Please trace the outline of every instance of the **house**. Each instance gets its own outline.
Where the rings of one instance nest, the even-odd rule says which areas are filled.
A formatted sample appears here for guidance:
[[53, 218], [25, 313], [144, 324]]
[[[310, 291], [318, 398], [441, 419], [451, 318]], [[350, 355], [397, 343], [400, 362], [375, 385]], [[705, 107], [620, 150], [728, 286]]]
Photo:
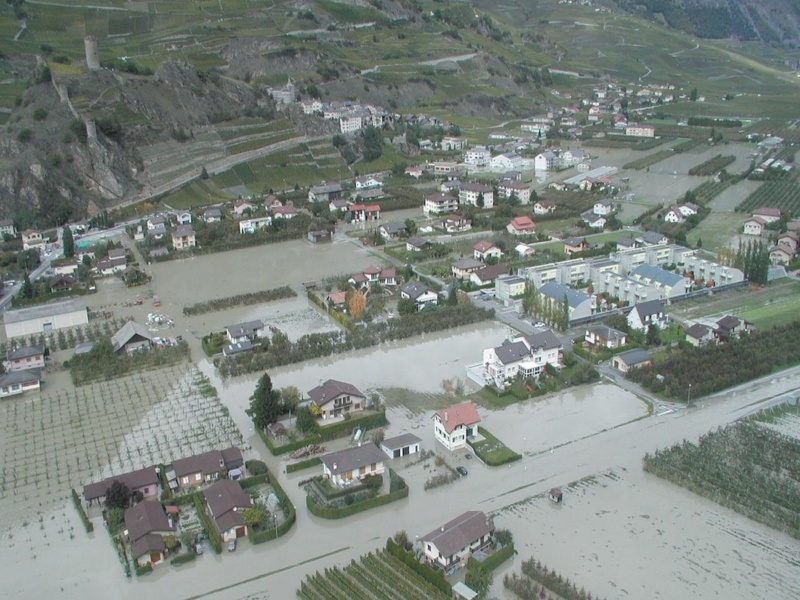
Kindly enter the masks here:
[[[561, 158], [564, 164], [570, 166], [575, 166], [581, 163], [588, 161], [590, 157], [589, 153], [582, 149], [567, 149], [562, 153]], [[565, 123], [562, 119], [562, 125]]]
[[335, 182], [328, 182], [320, 185], [311, 187], [308, 194], [308, 201], [311, 203], [320, 202], [329, 203], [330, 201], [341, 197], [343, 191], [341, 185]]
[[456, 179], [448, 180], [442, 182], [439, 187], [439, 191], [446, 194], [451, 194], [455, 193], [457, 195], [460, 188], [462, 184], [460, 180]]
[[428, 248], [433, 245], [433, 242], [424, 238], [417, 236], [411, 236], [406, 242], [406, 250], [410, 252], [419, 252]]
[[782, 215], [780, 209], [771, 207], [761, 207], [753, 211], [752, 216], [760, 218], [767, 223], [775, 222], [780, 220]]
[[384, 474], [386, 454], [372, 442], [366, 442], [350, 448], [327, 454], [321, 457], [324, 476], [328, 478], [334, 486], [344, 487], [359, 482], [368, 476]]
[[500, 154], [492, 158], [490, 162], [490, 170], [497, 172], [504, 172], [521, 168], [523, 160], [520, 156], [513, 152], [505, 154]]
[[508, 265], [504, 263], [498, 263], [500, 264], [486, 265], [470, 274], [470, 282], [475, 285], [480, 287], [493, 284], [498, 277], [502, 275], [507, 275], [509, 271]]
[[546, 171], [554, 169], [557, 165], [558, 157], [551, 150], [547, 150], [536, 155], [534, 159], [534, 167], [536, 171]]
[[502, 250], [492, 242], [487, 240], [483, 240], [476, 243], [473, 247], [473, 255], [476, 260], [485, 261], [489, 258], [494, 258], [498, 259], [503, 256]]
[[667, 271], [655, 266], [648, 264], [641, 264], [629, 272], [628, 277], [633, 280], [655, 288], [659, 291], [661, 298], [668, 298], [685, 295], [690, 291], [691, 281], [685, 277], [676, 273]]
[[615, 211], [615, 207], [614, 203], [609, 200], [603, 200], [594, 203], [592, 210], [594, 214], [602, 216], [607, 216], [611, 214]]
[[482, 512], [478, 511], [468, 511], [428, 533], [421, 538], [427, 563], [445, 570], [449, 570], [465, 565], [468, 559], [473, 553], [493, 545], [494, 523]]
[[482, 146], [476, 146], [466, 151], [464, 157], [464, 163], [473, 166], [488, 166], [492, 158], [490, 151], [486, 148]]
[[538, 288], [538, 292], [543, 301], [555, 303], [557, 307], [566, 300], [568, 307], [569, 321], [588, 317], [594, 314], [596, 310], [596, 301], [595, 297], [562, 284], [551, 281]]
[[760, 217], [753, 217], [744, 222], [743, 231], [744, 235], [750, 235], [759, 236], [765, 231], [766, 221]]
[[272, 208], [273, 218], [276, 219], [289, 219], [293, 218], [296, 214], [294, 206], [290, 204], [286, 204], [288, 205], [284, 205]]
[[527, 280], [523, 277], [518, 275], [499, 275], [495, 281], [495, 297], [502, 301], [505, 301], [520, 297], [524, 294]]
[[569, 237], [562, 240], [564, 244], [564, 251], [567, 256], [569, 256], [575, 253], [584, 251], [589, 248], [589, 245], [585, 238], [579, 237]]
[[650, 231], [646, 231], [645, 233], [635, 238], [638, 243], [646, 246], [663, 245], [667, 244], [669, 242], [669, 238], [665, 235], [658, 232]]
[[423, 210], [425, 214], [440, 214], [448, 212], [453, 212], [457, 210], [459, 205], [459, 199], [454, 196], [440, 192], [438, 192], [433, 194], [426, 196], [424, 201]]
[[507, 199], [514, 197], [518, 200], [520, 204], [525, 205], [530, 203], [531, 191], [531, 187], [530, 185], [518, 180], [503, 179], [497, 184], [498, 194], [498, 198]]
[[473, 437], [477, 432], [477, 425], [481, 420], [476, 406], [471, 402], [467, 402], [441, 410], [433, 415], [435, 439], [451, 452], [466, 446], [468, 438]]
[[455, 262], [452, 266], [452, 275], [460, 279], [468, 279], [472, 273], [483, 267], [485, 265], [481, 261], [471, 258], [466, 258]]
[[524, 258], [535, 254], [535, 250], [530, 246], [526, 244], [520, 243], [515, 246], [515, 250], [519, 256], [519, 257]]
[[165, 562], [167, 548], [163, 537], [176, 535], [176, 528], [171, 519], [167, 516], [163, 507], [158, 501], [143, 501], [124, 511], [124, 519], [126, 534], [131, 545], [132, 555], [138, 566], [153, 566]]
[[531, 335], [519, 335], [513, 338], [504, 340], [500, 346], [483, 350], [483, 361], [485, 376], [495, 385], [501, 388], [505, 386], [506, 382], [518, 376], [527, 379], [537, 379], [548, 363], [554, 367], [559, 368], [563, 352], [563, 346], [555, 334], [549, 328]]
[[216, 480], [223, 476], [230, 480], [238, 480], [244, 476], [244, 462], [241, 450], [235, 446], [221, 450], [213, 450], [200, 454], [185, 458], [174, 460], [172, 466], [167, 471], [167, 479], [171, 488], [178, 490], [185, 490], [200, 484]]
[[627, 321], [630, 328], [641, 331], [646, 331], [651, 324], [661, 329], [665, 328], [668, 324], [668, 318], [664, 312], [663, 307], [663, 302], [660, 300], [653, 300], [645, 302], [637, 303], [627, 315]]
[[366, 397], [360, 390], [350, 383], [330, 379], [312, 389], [308, 393], [309, 398], [320, 410], [323, 419], [339, 417], [344, 414], [363, 411], [365, 407]]
[[633, 123], [629, 123], [625, 129], [625, 136], [636, 137], [655, 138], [655, 127], [647, 125], [642, 125]]
[[259, 217], [240, 220], [239, 225], [240, 234], [250, 234], [254, 233], [259, 229], [272, 225], [272, 216], [266, 216], [264, 217]]
[[379, 275], [378, 279], [378, 283], [383, 286], [393, 286], [397, 285], [397, 277], [395, 268], [382, 268]]
[[309, 241], [316, 244], [330, 242], [332, 241], [332, 233], [327, 230], [313, 230], [308, 232], [307, 237]]
[[673, 205], [663, 216], [663, 220], [668, 223], [681, 223], [685, 221], [685, 218], [678, 205]]
[[0, 222], [0, 240], [6, 237], [16, 237], [17, 231], [15, 226], [13, 220], [9, 219], [2, 219]]
[[250, 340], [245, 340], [240, 342], [235, 343], [224, 346], [222, 352], [224, 356], [231, 356], [240, 354], [251, 351], [255, 348]]
[[213, 483], [204, 493], [207, 512], [223, 542], [227, 542], [247, 535], [247, 529], [242, 512], [253, 507], [253, 500], [242, 488], [238, 481], [221, 479]]
[[538, 200], [533, 206], [534, 214], [549, 214], [555, 212], [557, 206], [555, 201], [551, 200]]
[[465, 218], [462, 213], [458, 212], [446, 218], [442, 221], [442, 228], [448, 233], [455, 233], [467, 231], [471, 229], [471, 220]]
[[793, 254], [797, 252], [800, 247], [800, 237], [796, 232], [792, 231], [786, 231], [788, 232], [779, 235], [776, 241], [777, 245], [787, 247], [789, 251]]
[[148, 233], [149, 232], [161, 229], [166, 229], [167, 221], [164, 215], [155, 215], [149, 218], [146, 223]]
[[414, 179], [419, 179], [423, 174], [423, 169], [418, 166], [405, 167], [404, 174], [416, 178]]
[[380, 206], [376, 204], [371, 205], [357, 204], [353, 204], [348, 207], [348, 211], [349, 217], [352, 222], [358, 222], [375, 221], [380, 219]]
[[240, 217], [246, 213], [251, 213], [257, 209], [257, 205], [256, 204], [245, 199], [239, 199], [234, 202], [232, 212], [238, 217]]
[[372, 175], [365, 175], [367, 176], [358, 177], [354, 179], [355, 187], [358, 190], [369, 189], [381, 187], [383, 184], [382, 180]]
[[112, 336], [111, 341], [114, 352], [117, 353], [123, 352], [130, 356], [140, 351], [150, 349], [153, 344], [153, 336], [146, 327], [133, 321], [128, 321]]
[[101, 276], [110, 276], [123, 271], [127, 265], [127, 260], [125, 256], [111, 258], [110, 256], [98, 263], [95, 268]]
[[206, 223], [210, 223], [219, 222], [222, 220], [222, 211], [218, 208], [210, 208], [205, 210], [203, 214], [203, 218]]
[[8, 351], [7, 360], [4, 365], [7, 372], [12, 372], [34, 368], [43, 368], [45, 365], [45, 346], [22, 346]]
[[591, 211], [587, 211], [583, 213], [582, 212], [581, 217], [584, 223], [589, 227], [593, 229], [603, 229], [607, 221], [604, 216], [598, 215]]
[[433, 306], [437, 305], [438, 296], [435, 291], [431, 290], [427, 285], [419, 281], [413, 280], [409, 280], [399, 288], [401, 298], [414, 300], [419, 311], [430, 305]]
[[726, 341], [740, 337], [741, 334], [748, 331], [748, 323], [732, 315], [726, 315], [726, 316], [717, 321], [713, 333], [714, 337], [721, 341]]
[[260, 320], [254, 320], [252, 321], [244, 322], [234, 325], [226, 326], [226, 333], [229, 341], [233, 344], [247, 340], [254, 341], [263, 336], [265, 331], [265, 324]]
[[514, 218], [507, 224], [507, 231], [513, 235], [533, 235], [535, 232], [535, 223], [529, 216], [519, 216]]
[[23, 250], [35, 249], [40, 250], [45, 244], [42, 234], [38, 231], [29, 229], [22, 232]]
[[789, 247], [781, 244], [773, 246], [770, 250], [770, 259], [773, 265], [781, 264], [785, 265], [792, 261], [793, 255]]
[[623, 332], [604, 325], [598, 325], [586, 329], [584, 340], [587, 345], [594, 347], [601, 347], [611, 349], [617, 348], [626, 345], [627, 341], [627, 335]]
[[678, 205], [678, 209], [684, 217], [689, 217], [698, 214], [699, 210], [699, 206], [693, 203], [683, 203]]
[[64, 301], [25, 308], [5, 311], [4, 324], [7, 341], [16, 337], [35, 335], [61, 329], [88, 324], [88, 313], [86, 303], [83, 299], [76, 298]]
[[196, 246], [196, 235], [191, 225], [179, 225], [176, 229], [171, 232], [171, 239], [174, 250], [185, 250]]
[[477, 182], [468, 182], [463, 184], [458, 192], [458, 200], [460, 204], [467, 204], [482, 208], [493, 208], [493, 189], [490, 185]]
[[105, 497], [109, 489], [116, 480], [126, 486], [132, 495], [139, 493], [145, 500], [156, 497], [161, 493], [158, 467], [152, 466], [142, 469], [109, 477], [102, 481], [84, 486], [83, 495], [86, 502], [90, 504], [96, 501], [102, 506], [105, 502]]
[[183, 211], [176, 214], [176, 220], [178, 225], [190, 225], [192, 222], [192, 214], [187, 211]]
[[344, 309], [347, 299], [347, 292], [342, 291], [340, 292], [334, 292], [330, 293], [327, 297], [327, 301], [330, 306], [337, 309]]
[[422, 439], [411, 433], [407, 433], [388, 439], [384, 439], [380, 446], [384, 453], [391, 459], [419, 453]]
[[388, 240], [396, 238], [407, 233], [407, 229], [404, 223], [395, 222], [391, 222], [383, 225], [378, 229], [383, 238]]
[[698, 347], [704, 346], [714, 340], [711, 329], [702, 324], [696, 323], [687, 328], [685, 332], [686, 334], [686, 341], [693, 346]]
[[649, 354], [641, 348], [638, 348], [619, 353], [612, 358], [612, 367], [626, 374], [634, 369], [651, 364]]
[[22, 394], [28, 391], [38, 391], [41, 386], [41, 370], [37, 368], [13, 371], [0, 377], [0, 397], [7, 397]]
[[68, 291], [74, 289], [76, 285], [76, 280], [68, 275], [58, 274], [51, 277], [48, 281], [48, 287], [52, 293]]
[[466, 140], [459, 138], [450, 136], [446, 136], [442, 138], [440, 147], [443, 151], [458, 150], [465, 148], [466, 144]]
[[630, 237], [624, 237], [626, 238], [621, 238], [616, 241], [616, 245], [617, 249], [633, 249], [638, 247], [637, 241]]

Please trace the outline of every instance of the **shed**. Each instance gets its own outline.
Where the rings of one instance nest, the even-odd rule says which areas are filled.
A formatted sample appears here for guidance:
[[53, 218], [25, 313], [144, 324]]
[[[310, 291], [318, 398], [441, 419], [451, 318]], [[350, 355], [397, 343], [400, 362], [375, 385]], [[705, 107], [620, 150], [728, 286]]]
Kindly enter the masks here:
[[112, 336], [111, 340], [114, 352], [120, 352], [121, 350], [130, 355], [138, 351], [152, 347], [153, 343], [153, 336], [146, 327], [133, 321], [129, 321]]
[[454, 595], [465, 600], [472, 600], [478, 596], [478, 593], [473, 590], [463, 582], [458, 582], [452, 585], [452, 590]]
[[421, 439], [415, 435], [410, 433], [406, 433], [392, 438], [386, 439], [381, 443], [381, 448], [389, 458], [397, 458], [421, 452], [420, 451]]
[[548, 496], [550, 500], [556, 503], [562, 502], [563, 497], [563, 493], [560, 487], [555, 487], [550, 490]]

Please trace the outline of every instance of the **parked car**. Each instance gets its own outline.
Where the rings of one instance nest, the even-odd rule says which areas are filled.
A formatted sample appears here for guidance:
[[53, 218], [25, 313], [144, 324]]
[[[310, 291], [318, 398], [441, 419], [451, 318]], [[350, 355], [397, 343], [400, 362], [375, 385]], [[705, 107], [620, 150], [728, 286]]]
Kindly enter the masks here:
[[236, 550], [236, 538], [232, 539], [228, 542], [227, 551], [232, 552]]
[[195, 551], [196, 555], [202, 555], [204, 551], [204, 548], [202, 544], [198, 542], [198, 543], [195, 544]]
[[542, 328], [546, 327], [545, 323], [541, 321], [537, 321], [537, 322], [533, 324], [533, 326], [538, 328]]
[[468, 472], [466, 468], [462, 466], [460, 466], [456, 468], [456, 470], [459, 474], [459, 475], [463, 477], [468, 475]]
[[470, 460], [474, 457], [473, 456], [471, 453], [466, 453], [465, 455], [465, 459]]

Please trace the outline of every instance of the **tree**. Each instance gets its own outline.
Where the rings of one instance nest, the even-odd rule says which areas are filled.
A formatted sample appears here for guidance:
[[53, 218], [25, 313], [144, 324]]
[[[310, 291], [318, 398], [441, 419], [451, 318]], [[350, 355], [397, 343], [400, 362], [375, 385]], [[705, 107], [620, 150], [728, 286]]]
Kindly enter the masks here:
[[29, 277], [26, 273], [20, 293], [23, 298], [27, 298], [29, 299], [33, 297], [34, 293], [33, 287]]
[[697, 101], [698, 95], [698, 93], [697, 88], [693, 88], [690, 93], [690, 101], [694, 102]]
[[457, 278], [455, 279], [449, 288], [447, 301], [447, 305], [452, 306], [456, 306], [458, 303], [458, 296], [457, 292], [459, 287]]
[[128, 507], [131, 497], [130, 489], [123, 483], [117, 480], [114, 480], [106, 492], [105, 501], [106, 507], [110, 509], [124, 509]]
[[65, 258], [72, 258], [75, 253], [75, 247], [74, 238], [71, 230], [68, 226], [64, 226], [62, 230], [62, 239], [63, 253]]
[[264, 373], [259, 380], [253, 394], [250, 398], [250, 406], [245, 413], [253, 419], [255, 425], [262, 431], [269, 425], [276, 422], [279, 414], [279, 409], [280, 393], [273, 389], [271, 379], [267, 373]]
[[267, 511], [263, 505], [259, 503], [255, 503], [251, 508], [244, 509], [242, 512], [242, 517], [245, 523], [249, 527], [256, 527], [261, 525], [265, 520]]
[[417, 307], [416, 303], [413, 299], [409, 298], [401, 298], [398, 302], [397, 308], [400, 315], [409, 315], [413, 314], [417, 311]]
[[657, 326], [652, 323], [648, 325], [646, 336], [646, 344], [649, 346], [655, 346], [659, 344], [661, 340], [659, 330]]
[[313, 431], [316, 427], [316, 421], [311, 411], [308, 407], [300, 407], [297, 411], [297, 415], [295, 423], [296, 429], [305, 435]]
[[380, 130], [372, 126], [368, 126], [363, 132], [361, 138], [362, 147], [364, 160], [368, 162], [375, 160], [381, 157], [383, 152], [384, 141]]
[[280, 396], [280, 410], [284, 413], [290, 413], [296, 409], [301, 400], [301, 394], [299, 390], [296, 386], [287, 386], [279, 390]]
[[348, 311], [351, 317], [355, 320], [359, 320], [364, 313], [367, 304], [366, 295], [360, 290], [354, 290], [352, 293], [348, 302]]
[[492, 576], [491, 571], [479, 567], [468, 570], [465, 580], [465, 584], [477, 593], [477, 598], [481, 600], [485, 599], [492, 584]]
[[384, 441], [385, 437], [385, 433], [383, 428], [379, 428], [373, 432], [372, 437], [371, 435], [371, 440], [376, 446], [380, 447], [380, 444]]
[[477, 197], [476, 204], [478, 208], [482, 208], [484, 207], [485, 201], [483, 193], [479, 193]]
[[416, 235], [418, 228], [415, 219], [407, 218], [404, 223], [406, 230], [409, 235]]

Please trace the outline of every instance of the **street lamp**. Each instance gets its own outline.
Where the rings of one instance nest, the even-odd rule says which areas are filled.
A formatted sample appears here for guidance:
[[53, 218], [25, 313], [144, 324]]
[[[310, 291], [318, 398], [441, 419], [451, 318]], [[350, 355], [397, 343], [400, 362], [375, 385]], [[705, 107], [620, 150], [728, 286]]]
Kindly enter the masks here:
[[690, 383], [688, 384], [687, 401], [687, 406], [690, 404], [691, 400], [691, 392], [692, 384]]

